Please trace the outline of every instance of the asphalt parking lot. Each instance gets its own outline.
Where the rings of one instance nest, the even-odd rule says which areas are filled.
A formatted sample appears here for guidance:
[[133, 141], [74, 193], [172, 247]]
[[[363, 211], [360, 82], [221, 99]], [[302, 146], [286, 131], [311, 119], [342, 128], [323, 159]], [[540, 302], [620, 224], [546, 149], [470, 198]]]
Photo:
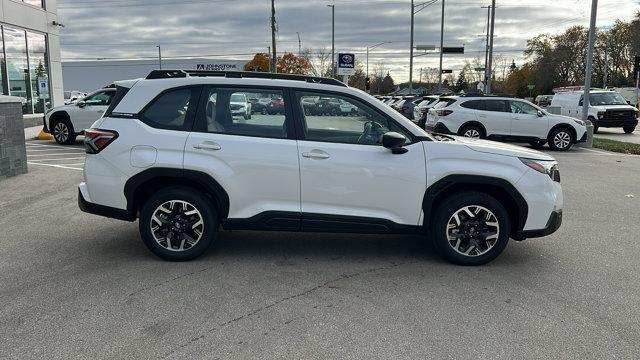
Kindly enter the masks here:
[[166, 263], [154, 257], [139, 240], [137, 225], [84, 214], [77, 208], [77, 184], [81, 179], [81, 144], [61, 149], [51, 142], [28, 142], [30, 173], [0, 182], [0, 323], [0, 358], [209, 358], [214, 359], [261, 358], [471, 359], [484, 358], [637, 359], [640, 352], [640, 308], [638, 302], [640, 263], [640, 158], [588, 149], [553, 154], [560, 162], [565, 198], [564, 223], [559, 231], [546, 238], [511, 243], [496, 261], [484, 267], [459, 267], [443, 262], [421, 237], [247, 232], [225, 232], [205, 256], [189, 263]]

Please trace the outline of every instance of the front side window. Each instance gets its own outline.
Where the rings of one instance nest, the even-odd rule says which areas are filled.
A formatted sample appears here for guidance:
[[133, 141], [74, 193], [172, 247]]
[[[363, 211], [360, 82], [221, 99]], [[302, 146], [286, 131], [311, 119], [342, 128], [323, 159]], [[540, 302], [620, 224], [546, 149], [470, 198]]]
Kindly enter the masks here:
[[484, 108], [485, 111], [500, 112], [511, 112], [511, 111], [507, 106], [507, 105], [506, 101], [502, 100], [484, 100], [485, 110]]
[[362, 102], [345, 96], [335, 95], [321, 95], [307, 92], [298, 94], [299, 103], [304, 116], [304, 135], [306, 140], [311, 141], [354, 144], [375, 145], [381, 145], [381, 138], [384, 133], [391, 131], [399, 132], [407, 137], [407, 142], [411, 141], [406, 132], [378, 111]]
[[538, 109], [531, 105], [521, 101], [510, 101], [510, 105], [511, 113], [522, 114], [537, 115], [538, 111]]
[[213, 133], [270, 138], [287, 138], [285, 105], [283, 92], [279, 90], [241, 89], [218, 88], [212, 87], [205, 91], [203, 103], [203, 118], [199, 127], [199, 131]]
[[190, 115], [190, 106], [192, 98], [196, 98], [199, 87], [193, 88], [182, 88], [170, 90], [164, 93], [154, 100], [142, 113], [141, 118], [144, 122], [153, 127], [166, 129], [179, 130], [183, 130], [188, 127]]
[[108, 106], [111, 102], [112, 99], [115, 92], [113, 91], [101, 91], [91, 95], [84, 99], [84, 103], [89, 106]]

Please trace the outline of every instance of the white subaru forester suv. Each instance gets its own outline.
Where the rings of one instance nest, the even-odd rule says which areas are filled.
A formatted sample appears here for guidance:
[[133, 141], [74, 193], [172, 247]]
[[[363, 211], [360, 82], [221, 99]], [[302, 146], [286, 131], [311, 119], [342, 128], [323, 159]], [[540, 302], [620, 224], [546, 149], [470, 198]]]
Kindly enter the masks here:
[[[548, 235], [557, 230], [562, 222], [563, 198], [557, 162], [551, 157], [534, 150], [482, 140], [457, 137], [432, 136], [398, 113], [363, 92], [332, 79], [258, 73], [157, 70], [144, 79], [119, 82], [114, 99], [106, 114], [85, 132], [86, 159], [83, 182], [79, 185], [79, 206], [85, 212], [130, 221], [138, 219], [141, 238], [151, 251], [165, 260], [190, 260], [202, 254], [216, 240], [219, 228], [230, 229], [352, 233], [402, 233], [425, 234], [445, 258], [457, 264], [480, 265], [495, 259], [505, 248], [510, 238], [517, 240]], [[285, 114], [255, 114], [248, 120], [230, 110], [230, 100], [237, 94], [261, 98], [283, 98]], [[302, 104], [321, 97], [348, 102], [358, 109], [354, 114], [305, 114]]]

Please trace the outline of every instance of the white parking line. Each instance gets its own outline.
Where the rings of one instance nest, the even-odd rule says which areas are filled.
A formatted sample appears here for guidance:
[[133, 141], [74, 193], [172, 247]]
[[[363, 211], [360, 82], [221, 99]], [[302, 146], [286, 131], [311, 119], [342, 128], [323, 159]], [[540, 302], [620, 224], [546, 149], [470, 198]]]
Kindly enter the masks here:
[[84, 155], [84, 153], [74, 152], [68, 152], [66, 153], [55, 153], [37, 154], [28, 154], [28, 157], [43, 157], [54, 156], [65, 155], [63, 156], [72, 155]]
[[61, 148], [52, 148], [54, 149], [49, 148], [43, 149], [44, 148], [40, 148], [30, 147], [32, 148], [27, 148], [27, 151], [30, 152], [41, 152], [60, 151], [68, 151], [85, 152], [85, 150], [81, 149], [65, 148], [59, 147]]
[[84, 168], [79, 168], [68, 166], [59, 165], [47, 164], [36, 163], [30, 162], [26, 162], [31, 165], [36, 165], [52, 167], [59, 168], [75, 170], [82, 171], [83, 169]]
[[83, 159], [86, 157], [68, 157], [66, 158], [54, 158], [40, 159], [42, 158], [34, 159], [28, 159], [28, 160], [41, 162], [52, 161], [59, 161], [74, 160]]

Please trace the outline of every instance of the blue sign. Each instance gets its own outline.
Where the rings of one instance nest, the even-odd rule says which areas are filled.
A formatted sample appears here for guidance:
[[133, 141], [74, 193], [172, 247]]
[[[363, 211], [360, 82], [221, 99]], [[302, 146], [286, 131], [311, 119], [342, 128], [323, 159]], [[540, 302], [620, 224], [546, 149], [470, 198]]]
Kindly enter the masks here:
[[355, 75], [355, 55], [351, 53], [338, 53], [338, 75]]

